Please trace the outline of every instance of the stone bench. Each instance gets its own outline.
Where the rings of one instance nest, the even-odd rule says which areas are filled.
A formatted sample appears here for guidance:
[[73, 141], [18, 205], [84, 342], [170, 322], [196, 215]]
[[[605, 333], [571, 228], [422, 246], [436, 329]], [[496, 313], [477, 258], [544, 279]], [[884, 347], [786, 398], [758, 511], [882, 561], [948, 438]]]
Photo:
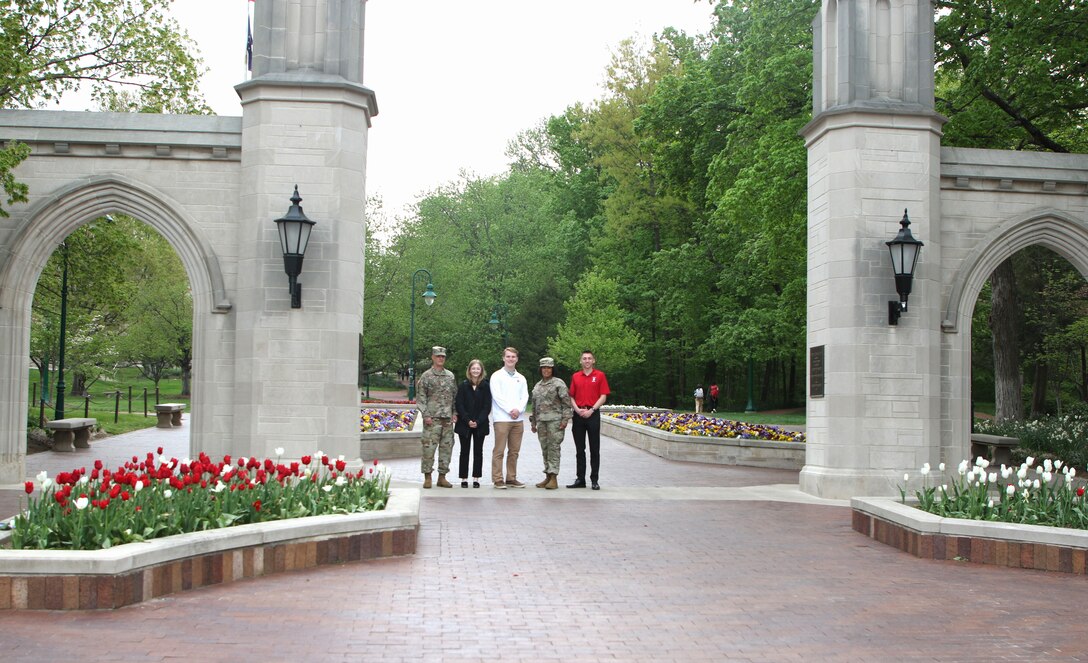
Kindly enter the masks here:
[[54, 443], [53, 450], [61, 452], [73, 452], [75, 448], [90, 449], [89, 441], [91, 432], [98, 422], [96, 418], [66, 418], [45, 423], [46, 428], [54, 431], [53, 441]]
[[157, 417], [156, 428], [170, 428], [182, 425], [182, 414], [185, 404], [183, 403], [164, 403], [154, 405]]
[[991, 461], [995, 466], [1005, 465], [1012, 466], [1011, 455], [1011, 450], [1019, 445], [1019, 438], [985, 434], [971, 433], [971, 459], [982, 457]]

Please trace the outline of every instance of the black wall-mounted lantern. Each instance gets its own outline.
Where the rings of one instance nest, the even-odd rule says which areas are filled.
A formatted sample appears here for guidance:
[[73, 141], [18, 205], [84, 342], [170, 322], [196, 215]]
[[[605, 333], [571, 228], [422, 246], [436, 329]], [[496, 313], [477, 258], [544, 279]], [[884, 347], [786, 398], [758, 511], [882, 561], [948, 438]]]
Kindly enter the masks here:
[[317, 223], [307, 218], [299, 204], [302, 200], [296, 184], [291, 200], [292, 204], [285, 216], [275, 220], [278, 229], [285, 270], [289, 278], [289, 291], [291, 295], [291, 308], [301, 308], [301, 284], [297, 280], [302, 268], [304, 255], [308, 244], [312, 228]]
[[908, 297], [911, 291], [912, 283], [917, 261], [923, 242], [914, 238], [909, 228], [910, 222], [905, 208], [903, 217], [900, 222], [901, 228], [894, 239], [885, 243], [890, 251], [895, 278], [896, 290], [900, 297], [899, 301], [889, 301], [889, 325], [896, 325], [902, 313], [908, 310]]

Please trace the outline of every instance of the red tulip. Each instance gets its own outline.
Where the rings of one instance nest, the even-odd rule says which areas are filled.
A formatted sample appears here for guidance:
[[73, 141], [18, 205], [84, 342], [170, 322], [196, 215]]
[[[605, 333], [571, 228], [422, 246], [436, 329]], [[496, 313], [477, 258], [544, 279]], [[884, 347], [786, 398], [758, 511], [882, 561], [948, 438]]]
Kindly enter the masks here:
[[34, 483], [31, 481], [26, 481], [24, 487], [25, 491], [28, 495], [32, 493], [34, 489]]

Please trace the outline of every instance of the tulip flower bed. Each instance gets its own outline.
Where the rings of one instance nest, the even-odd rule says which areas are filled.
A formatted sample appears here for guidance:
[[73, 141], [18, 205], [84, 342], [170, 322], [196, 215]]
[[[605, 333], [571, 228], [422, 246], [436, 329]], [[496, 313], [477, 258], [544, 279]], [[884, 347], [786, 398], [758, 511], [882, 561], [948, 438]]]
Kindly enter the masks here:
[[375, 408], [362, 408], [360, 416], [360, 432], [402, 432], [411, 430], [416, 416], [416, 410], [399, 410]]
[[[960, 463], [951, 482], [929, 485], [933, 474], [928, 463], [921, 467], [923, 487], [915, 492], [919, 509], [942, 517], [1083, 529], [1088, 529], [1088, 500], [1083, 482], [1075, 482], [1076, 469], [1058, 461], [1047, 459], [1036, 466], [1034, 458], [1029, 456], [1018, 468], [1002, 466], [991, 472], [988, 460], [980, 457], [971, 465], [966, 459]], [[906, 490], [900, 486], [901, 500], [906, 503]], [[937, 468], [942, 474], [946, 466], [942, 463]], [[906, 473], [904, 482], [912, 478]]]
[[653, 427], [670, 433], [702, 437], [753, 439], [784, 442], [805, 442], [805, 434], [801, 432], [792, 432], [773, 426], [747, 423], [709, 417], [699, 414], [666, 412], [648, 413], [636, 413], [618, 412], [607, 415], [629, 422]]
[[165, 459], [161, 449], [141, 460], [137, 457], [112, 471], [96, 460], [90, 473], [84, 467], [49, 478], [44, 471], [24, 486], [29, 499], [25, 512], [15, 518], [11, 539], [13, 549], [91, 550], [178, 534], [269, 521], [329, 514], [344, 514], [384, 509], [389, 497], [389, 471], [377, 462], [351, 473], [343, 458], [331, 459], [320, 451], [297, 462], [280, 463], [281, 448], [276, 460], [225, 456], [217, 463], [202, 452], [196, 460]]

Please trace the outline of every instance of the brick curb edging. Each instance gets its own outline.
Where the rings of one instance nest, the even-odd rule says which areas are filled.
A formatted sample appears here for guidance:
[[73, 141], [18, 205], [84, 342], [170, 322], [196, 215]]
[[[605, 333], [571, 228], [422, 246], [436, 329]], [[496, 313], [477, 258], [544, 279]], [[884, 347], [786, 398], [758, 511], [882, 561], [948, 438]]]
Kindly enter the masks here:
[[805, 443], [785, 442], [739, 438], [714, 438], [675, 434], [608, 416], [601, 416], [602, 434], [629, 445], [670, 460], [779, 469], [799, 470], [805, 465]]
[[415, 554], [418, 536], [420, 491], [399, 489], [392, 492], [386, 509], [380, 512], [292, 519], [193, 533], [95, 551], [22, 551], [0, 550], [0, 610], [73, 610], [114, 609], [191, 589], [324, 565]]
[[945, 518], [924, 512], [890, 498], [852, 498], [852, 529], [873, 539], [922, 559], [969, 561], [973, 563], [1083, 575], [1088, 574], [1088, 531], [1039, 526]]

